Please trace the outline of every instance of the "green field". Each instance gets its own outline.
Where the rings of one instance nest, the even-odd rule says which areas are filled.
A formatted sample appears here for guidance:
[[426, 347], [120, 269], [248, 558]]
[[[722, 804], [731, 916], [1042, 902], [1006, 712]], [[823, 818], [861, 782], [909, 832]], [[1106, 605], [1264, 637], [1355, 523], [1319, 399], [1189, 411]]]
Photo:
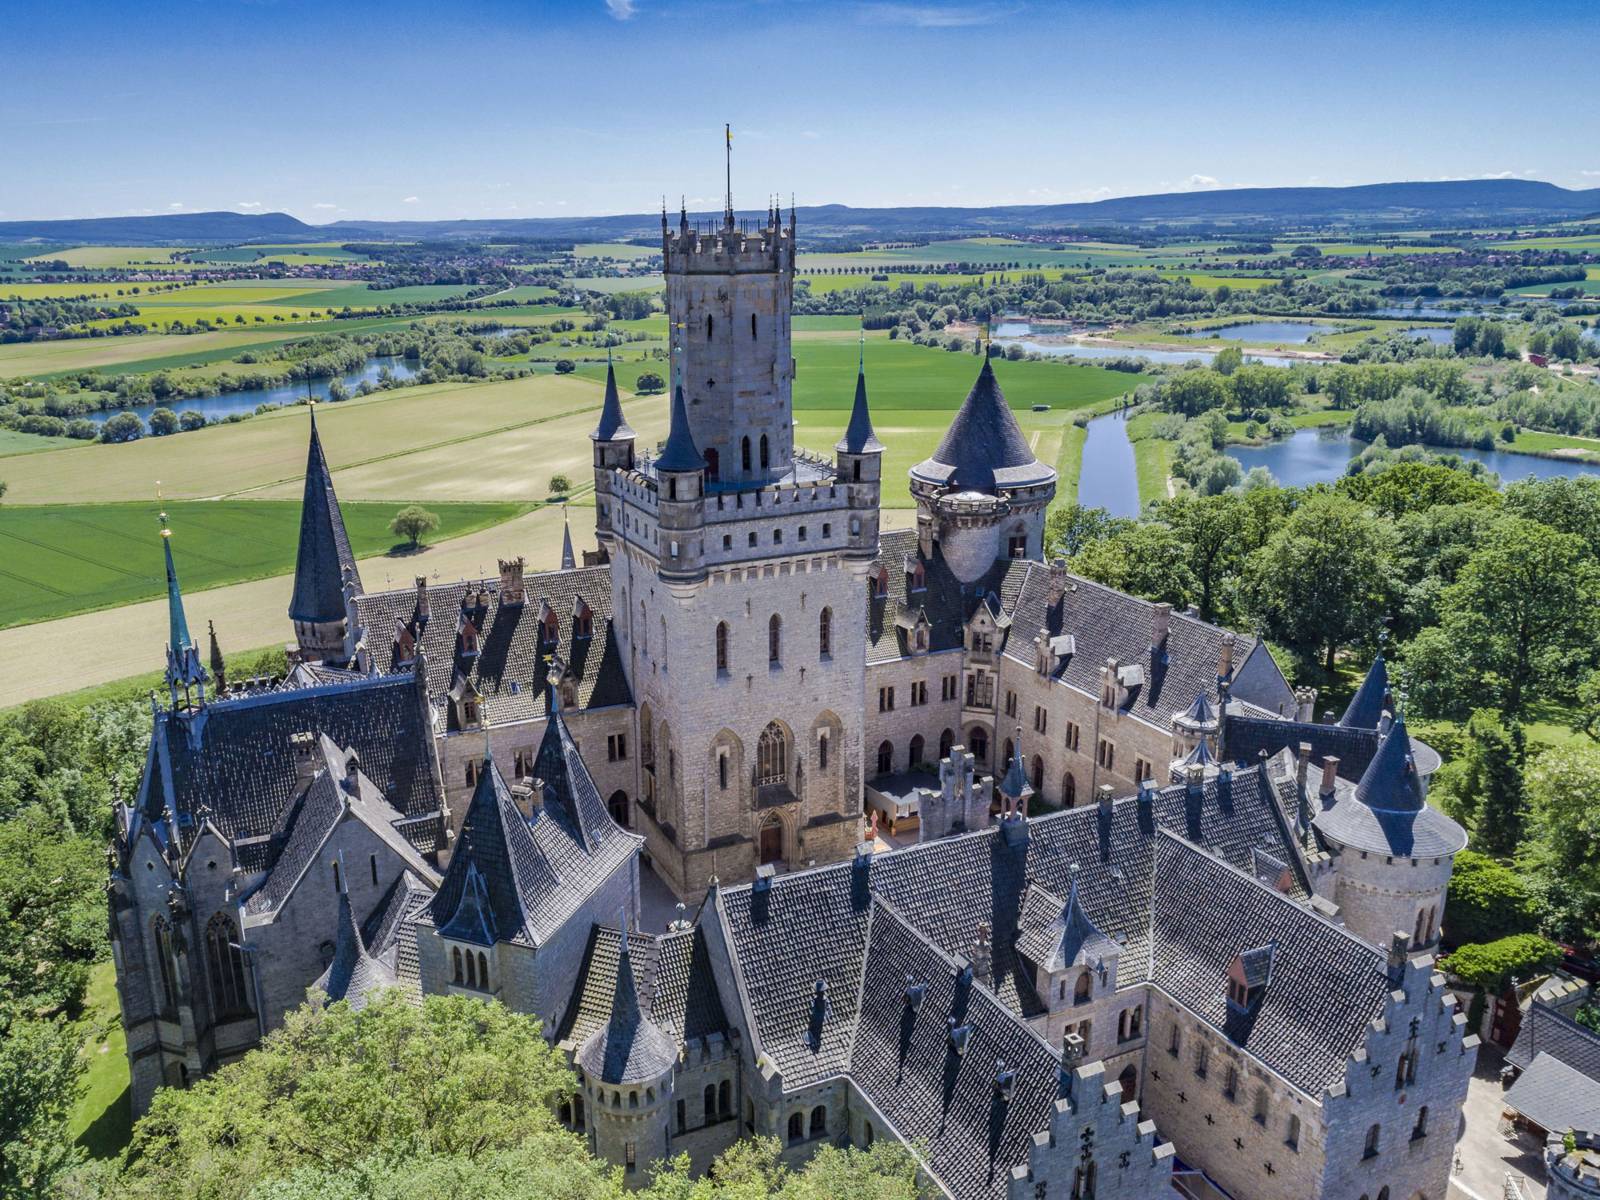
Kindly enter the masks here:
[[111, 1158], [121, 1152], [131, 1137], [132, 1119], [125, 1034], [121, 1024], [113, 964], [109, 961], [93, 966], [85, 999], [84, 1087], [69, 1117], [67, 1131], [93, 1159]]
[[[6, 506], [0, 520], [0, 628], [131, 603], [160, 596], [164, 590], [164, 570], [156, 519], [157, 503]], [[293, 501], [224, 501], [168, 504], [180, 580], [190, 591], [293, 571], [301, 506]], [[397, 564], [404, 564], [404, 549], [387, 527], [398, 506], [392, 503], [344, 503], [343, 510], [353, 550], [361, 557], [397, 550]], [[533, 506], [504, 503], [429, 504], [441, 521], [430, 542], [458, 536], [514, 518]]]
[[24, 261], [63, 261], [75, 268], [126, 268], [152, 264], [171, 265], [175, 255], [182, 252], [181, 248], [148, 246], [95, 246], [79, 246], [35, 255]]
[[575, 258], [602, 259], [611, 259], [621, 262], [625, 261], [630, 262], [661, 255], [659, 247], [642, 246], [624, 243], [580, 243], [575, 245], [573, 253]]

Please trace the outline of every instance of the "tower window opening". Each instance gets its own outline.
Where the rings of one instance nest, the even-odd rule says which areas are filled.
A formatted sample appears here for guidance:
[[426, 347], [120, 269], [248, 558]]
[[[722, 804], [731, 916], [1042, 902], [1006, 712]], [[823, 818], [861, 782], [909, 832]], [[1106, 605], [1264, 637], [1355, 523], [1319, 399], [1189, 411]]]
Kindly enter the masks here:
[[706, 319], [706, 337], [708, 341], [712, 338], [714, 329], [714, 318], [709, 314]]
[[751, 336], [753, 341], [757, 339], [757, 316], [752, 312], [750, 319]]

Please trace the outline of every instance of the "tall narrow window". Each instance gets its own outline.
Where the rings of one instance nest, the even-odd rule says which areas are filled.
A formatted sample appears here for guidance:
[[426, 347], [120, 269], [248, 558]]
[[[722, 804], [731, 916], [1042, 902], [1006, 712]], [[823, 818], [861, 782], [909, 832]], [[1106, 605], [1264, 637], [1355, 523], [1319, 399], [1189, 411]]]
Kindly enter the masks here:
[[244, 957], [238, 941], [239, 935], [238, 927], [230, 916], [224, 913], [217, 913], [211, 918], [206, 931], [206, 952], [213, 999], [220, 1016], [226, 1017], [248, 1013], [251, 1008], [250, 996], [246, 986]]
[[719, 622], [715, 631], [715, 655], [716, 669], [720, 672], [729, 670], [728, 627], [725, 622]]
[[332, 873], [334, 886], [336, 893], [343, 892], [340, 864], [335, 859], [332, 863]]
[[461, 950], [457, 947], [452, 949], [453, 967], [453, 981], [458, 984], [464, 983], [464, 970]]
[[829, 735], [825, 732], [818, 737], [818, 764], [819, 770], [827, 771], [829, 760]]
[[747, 473], [752, 469], [751, 447], [750, 438], [747, 436], [742, 439], [741, 446], [741, 452], [742, 470]]
[[178, 1005], [178, 970], [176, 954], [170, 925], [165, 917], [156, 916], [152, 923], [153, 940], [160, 978], [163, 1011], [170, 1013], [176, 1010]]
[[819, 617], [819, 654], [823, 657], [831, 656], [831, 625], [832, 617], [831, 608], [823, 607]]
[[1366, 1137], [1363, 1158], [1369, 1158], [1376, 1157], [1380, 1152], [1381, 1126], [1375, 1123], [1370, 1126]]
[[762, 434], [760, 438], [760, 466], [764, 470], [768, 469], [770, 465], [769, 446], [768, 438], [766, 434]]
[[781, 617], [774, 613], [769, 620], [769, 663], [776, 665], [781, 661]]
[[773, 721], [764, 730], [758, 742], [758, 785], [781, 784], [787, 782], [787, 743], [782, 727]]
[[752, 340], [757, 340], [757, 316], [752, 312], [750, 319], [750, 324]]
[[708, 341], [712, 338], [714, 329], [714, 321], [713, 316], [708, 315], [706, 319], [706, 337]]

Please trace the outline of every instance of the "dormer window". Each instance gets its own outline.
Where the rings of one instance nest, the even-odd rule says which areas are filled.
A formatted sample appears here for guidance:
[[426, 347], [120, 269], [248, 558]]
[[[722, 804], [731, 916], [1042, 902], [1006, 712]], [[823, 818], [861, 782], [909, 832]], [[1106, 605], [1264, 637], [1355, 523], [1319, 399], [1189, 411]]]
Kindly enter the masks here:
[[480, 648], [477, 627], [468, 621], [463, 624], [460, 636], [461, 654], [466, 657], [473, 657], [477, 655]]
[[593, 616], [592, 609], [580, 598], [575, 601], [573, 617], [573, 635], [575, 639], [586, 639], [592, 637], [593, 627]]
[[1260, 1001], [1270, 981], [1275, 953], [1275, 942], [1245, 951], [1236, 956], [1229, 967], [1227, 978], [1227, 999], [1230, 1008], [1242, 1012], [1252, 1011]]
[[556, 645], [559, 640], [559, 620], [553, 609], [547, 609], [541, 619], [541, 634], [543, 645], [549, 647]]

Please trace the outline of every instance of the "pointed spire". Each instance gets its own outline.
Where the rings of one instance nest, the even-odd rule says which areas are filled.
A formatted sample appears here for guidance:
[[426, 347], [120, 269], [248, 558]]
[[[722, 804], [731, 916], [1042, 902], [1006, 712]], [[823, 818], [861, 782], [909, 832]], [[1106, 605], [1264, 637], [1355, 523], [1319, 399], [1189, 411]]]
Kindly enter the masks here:
[[1396, 718], [1356, 787], [1355, 798], [1373, 810], [1395, 812], [1415, 812], [1424, 808], [1424, 799], [1412, 752], [1411, 744], [1403, 718]]
[[978, 377], [933, 456], [912, 469], [912, 479], [949, 488], [993, 493], [1000, 487], [1034, 486], [1054, 481], [1055, 471], [1037, 459], [1010, 408], [994, 374], [991, 358], [984, 356]]
[[576, 566], [570, 526], [569, 510], [567, 505], [563, 504], [563, 544], [561, 562], [561, 570], [566, 571], [574, 570]]
[[858, 361], [858, 375], [851, 416], [843, 438], [835, 446], [837, 452], [854, 454], [881, 453], [885, 448], [875, 435], [870, 416], [864, 372], [864, 329], [861, 336], [861, 349]]
[[694, 442], [688, 419], [683, 387], [680, 383], [675, 390], [672, 404], [668, 439], [655, 465], [659, 471], [689, 472], [703, 470], [706, 464]]
[[726, 175], [724, 225], [731, 230], [735, 222], [732, 198], [731, 181], [731, 149], [732, 145], [731, 124], [725, 124], [725, 165]]
[[625, 915], [618, 931], [618, 957], [610, 1011], [606, 1025], [592, 1033], [579, 1050], [576, 1059], [585, 1074], [606, 1084], [645, 1082], [670, 1073], [678, 1059], [678, 1048], [673, 1039], [641, 1009], [632, 960]]
[[1013, 742], [1011, 762], [1005, 776], [1000, 785], [1000, 791], [1002, 796], [1013, 801], [1018, 801], [1026, 794], [1031, 794], [1031, 786], [1028, 782], [1021, 754], [1021, 727], [1018, 725]]
[[167, 515], [163, 510], [159, 515], [165, 564], [169, 627], [166, 678], [175, 703], [177, 688], [187, 689], [204, 683], [207, 677], [201, 664], [198, 652], [189, 631], [171, 546], [171, 532], [167, 522]]
[[344, 586], [347, 573], [359, 595], [362, 587], [320, 439], [313, 404], [311, 408], [310, 431], [295, 578], [289, 613], [292, 621], [319, 624], [344, 621], [346, 613]]
[[[342, 1000], [347, 1001], [355, 1011], [364, 1007], [372, 990], [394, 984], [395, 977], [385, 964], [373, 957], [366, 949], [357, 924], [346, 887], [339, 888], [336, 940], [334, 956], [328, 967], [312, 987], [326, 994], [330, 1003]], [[345, 875], [341, 868], [341, 881]]]
[[598, 425], [590, 437], [596, 441], [614, 441], [631, 440], [636, 437], [635, 431], [628, 425], [624, 416], [615, 377], [614, 365], [608, 348], [608, 366], [602, 411]]
[[1373, 729], [1378, 728], [1383, 713], [1389, 707], [1390, 691], [1385, 660], [1381, 652], [1375, 658], [1364, 680], [1351, 700], [1339, 722], [1340, 726]]

